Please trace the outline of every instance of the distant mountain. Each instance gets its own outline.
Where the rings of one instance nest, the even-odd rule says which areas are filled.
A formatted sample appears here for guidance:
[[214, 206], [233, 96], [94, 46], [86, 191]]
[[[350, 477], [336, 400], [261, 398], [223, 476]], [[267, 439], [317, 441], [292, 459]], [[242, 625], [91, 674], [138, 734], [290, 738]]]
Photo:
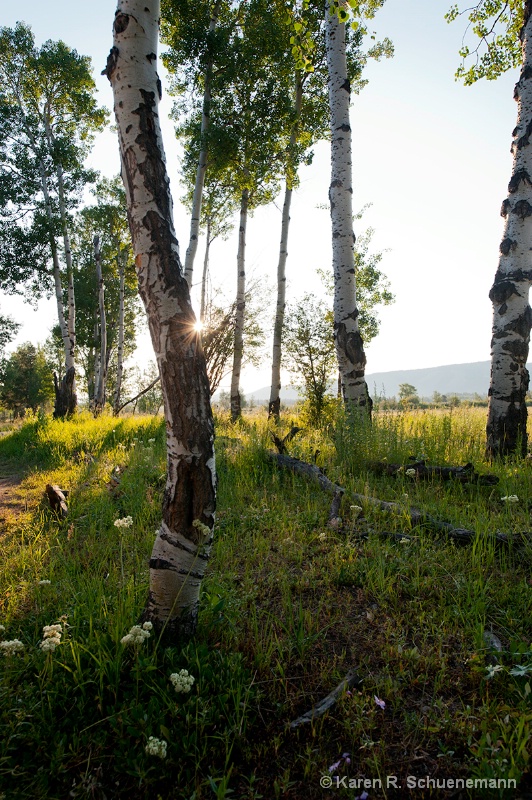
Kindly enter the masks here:
[[[426, 398], [430, 399], [435, 391], [443, 395], [453, 394], [471, 396], [477, 394], [483, 397], [487, 395], [490, 375], [490, 361], [448, 365], [418, 369], [371, 373], [365, 375], [370, 395], [384, 396], [390, 398], [394, 396], [398, 397], [400, 384], [409, 383], [415, 387], [420, 398]], [[264, 387], [253, 392], [246, 394], [247, 399], [253, 398], [256, 403], [260, 404], [269, 402], [270, 387]], [[289, 404], [295, 402], [298, 396], [297, 390], [290, 386], [281, 390], [281, 400]], [[528, 368], [532, 373], [532, 364], [528, 364]]]

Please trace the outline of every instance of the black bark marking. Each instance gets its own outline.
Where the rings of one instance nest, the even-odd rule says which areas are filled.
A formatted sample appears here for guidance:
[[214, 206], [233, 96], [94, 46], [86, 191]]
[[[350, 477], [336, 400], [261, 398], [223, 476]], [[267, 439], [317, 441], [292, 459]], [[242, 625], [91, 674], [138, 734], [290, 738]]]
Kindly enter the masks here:
[[346, 91], [347, 91], [349, 95], [351, 92], [351, 86], [350, 82], [348, 78], [346, 78], [342, 84], [340, 88]]
[[518, 189], [521, 182], [528, 184], [528, 186], [532, 186], [532, 181], [529, 174], [525, 168], [517, 170], [513, 175], [508, 186], [509, 193], [515, 193]]
[[[361, 334], [357, 331], [348, 333], [346, 327], [345, 323], [340, 323], [335, 326], [335, 333], [339, 348], [343, 351], [351, 364], [365, 366], [366, 361]], [[365, 373], [362, 370], [362, 375]]]
[[349, 124], [344, 123], [336, 130], [340, 130], [343, 132], [350, 132], [351, 130], [351, 128]]
[[495, 304], [500, 304], [505, 303], [513, 294], [517, 295], [518, 291], [514, 283], [509, 280], [503, 280], [494, 283], [489, 293], [490, 300]]
[[521, 149], [529, 144], [530, 137], [532, 133], [532, 120], [530, 120], [527, 125], [524, 134], [517, 141], [517, 150]]
[[156, 558], [152, 558], [149, 562], [149, 568], [159, 570], [167, 570], [176, 572], [178, 571], [175, 566], [168, 561], [164, 559]]
[[114, 26], [113, 25], [115, 34], [120, 34], [124, 32], [127, 28], [129, 24], [129, 15], [121, 12], [117, 11], [115, 15]]
[[532, 215], [532, 205], [528, 201], [523, 199], [515, 203], [515, 204], [511, 212], [523, 220]]
[[126, 133], [129, 133], [133, 126], [132, 125], [128, 125], [126, 128]]
[[501, 243], [499, 249], [501, 253], [506, 256], [509, 255], [510, 251], [517, 249], [517, 241], [510, 239], [512, 238], [506, 237]]
[[502, 204], [501, 206], [500, 215], [505, 218], [506, 218], [508, 214], [511, 210], [511, 202], [509, 199], [505, 199]]
[[503, 303], [500, 307], [498, 311], [498, 314], [502, 316], [505, 314], [506, 314], [508, 307], [506, 303]]
[[160, 101], [162, 98], [162, 84], [160, 79], [158, 75], [156, 83], [159, 99]]
[[102, 75], [106, 75], [110, 81], [115, 70], [118, 58], [119, 52], [117, 47], [113, 46], [110, 51], [109, 55], [108, 55], [105, 69], [101, 73]]
[[504, 281], [511, 281], [515, 283], [522, 282], [527, 282], [532, 283], [532, 270], [525, 270], [517, 269], [509, 272], [502, 272], [497, 270], [494, 280], [494, 284]]
[[152, 53], [154, 52], [147, 54], [146, 58], [147, 58], [149, 62], [154, 61], [158, 58], [157, 57], [156, 53]]

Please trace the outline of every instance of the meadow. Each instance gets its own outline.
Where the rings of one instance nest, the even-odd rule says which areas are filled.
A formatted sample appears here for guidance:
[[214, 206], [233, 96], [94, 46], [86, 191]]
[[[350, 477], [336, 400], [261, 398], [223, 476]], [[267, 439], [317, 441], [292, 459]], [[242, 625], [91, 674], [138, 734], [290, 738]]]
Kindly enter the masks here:
[[[335, 410], [322, 430], [307, 428], [294, 411], [275, 432], [284, 436], [295, 422], [305, 428], [289, 444], [290, 455], [323, 467], [329, 479], [346, 488], [336, 529], [327, 525], [331, 498], [307, 478], [280, 469], [267, 455], [273, 444], [265, 413], [255, 411], [233, 426], [221, 412], [217, 418], [218, 505], [215, 544], [203, 590], [198, 631], [191, 641], [167, 644], [152, 632], [135, 643], [122, 641], [140, 617], [148, 589], [148, 562], [158, 522], [165, 479], [164, 423], [160, 417], [94, 418], [85, 413], [65, 422], [33, 415], [0, 439], [0, 474], [22, 474], [20, 508], [4, 509], [0, 539], [0, 797], [4, 800], [64, 800], [68, 798], [174, 800], [347, 797], [394, 798], [418, 781], [411, 797], [518, 797], [530, 791], [532, 636], [532, 539], [525, 535], [497, 543], [495, 532], [527, 534], [531, 529], [532, 463], [528, 458], [487, 465], [483, 453], [485, 409], [461, 408], [375, 413], [372, 427]], [[473, 463], [478, 472], [498, 475], [498, 485], [419, 479], [406, 472], [412, 457], [440, 466]], [[475, 534], [464, 545], [427, 525], [411, 527], [410, 506]], [[298, 727], [289, 726], [353, 673], [358, 677], [325, 713]], [[54, 515], [42, 493], [49, 482], [68, 491], [68, 517]], [[407, 465], [396, 477], [377, 476], [367, 463], [376, 459]], [[390, 514], [370, 504], [350, 501], [350, 492], [393, 502], [403, 510]], [[460, 780], [482, 782], [457, 794]], [[175, 678], [183, 669], [195, 680], [184, 684]], [[514, 781], [519, 789], [504, 790], [504, 780]]]

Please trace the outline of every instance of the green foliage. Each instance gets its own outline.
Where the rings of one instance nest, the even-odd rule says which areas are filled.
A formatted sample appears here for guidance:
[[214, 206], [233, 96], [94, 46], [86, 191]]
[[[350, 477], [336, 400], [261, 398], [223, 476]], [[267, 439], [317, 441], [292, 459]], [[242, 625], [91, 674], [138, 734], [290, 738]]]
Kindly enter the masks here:
[[331, 401], [326, 397], [336, 364], [336, 355], [334, 343], [332, 322], [326, 304], [311, 294], [306, 294], [298, 303], [286, 308], [283, 334], [283, 362], [290, 372], [296, 385], [302, 388], [307, 405], [310, 424], [314, 426], [324, 423], [323, 415]]
[[[57, 169], [62, 169], [67, 211], [79, 205], [84, 188], [95, 176], [82, 166], [96, 132], [102, 130], [108, 113], [98, 106], [94, 98], [95, 85], [91, 74], [90, 59], [80, 55], [63, 42], [48, 41], [37, 49], [30, 27], [20, 21], [14, 28], [0, 27], [0, 243], [0, 280], [8, 292], [23, 292], [28, 285], [36, 297], [52, 289], [48, 262], [51, 256], [50, 244], [61, 232], [58, 204]], [[45, 184], [50, 196], [52, 222], [48, 220], [42, 192]]]
[[54, 395], [54, 391], [51, 368], [47, 362], [43, 349], [28, 342], [19, 346], [3, 364], [0, 371], [0, 400], [4, 406], [18, 414], [23, 414], [26, 408], [31, 409], [34, 413], [39, 406], [44, 406]]
[[[481, 0], [471, 8], [461, 11], [458, 5], [453, 5], [445, 17], [448, 22], [452, 22], [467, 13], [468, 22], [467, 29], [480, 40], [474, 48], [464, 43], [459, 51], [462, 61], [455, 75], [467, 85], [471, 85], [480, 79], [494, 80], [509, 69], [520, 66], [522, 62], [522, 48], [519, 35], [523, 24], [524, 0]], [[472, 56], [475, 60], [469, 67], [465, 64]]]
[[20, 324], [16, 322], [9, 316], [0, 314], [0, 360], [2, 357], [6, 346], [15, 336], [20, 326]]
[[[346, 488], [340, 532], [328, 529], [329, 498], [303, 477], [279, 471], [266, 456], [270, 443], [266, 416], [245, 416], [237, 429], [222, 415], [216, 420], [219, 499], [214, 550], [201, 601], [200, 622], [194, 641], [165, 647], [152, 635], [136, 648], [120, 644], [142, 610], [148, 587], [148, 564], [164, 486], [165, 453], [163, 420], [81, 416], [66, 422], [36, 417], [0, 440], [0, 461], [15, 470], [31, 467], [22, 486], [29, 510], [5, 521], [0, 572], [2, 641], [21, 640], [25, 650], [10, 656], [0, 651], [0, 790], [14, 800], [93, 797], [136, 798], [284, 797], [323, 798], [319, 780], [344, 753], [356, 754], [357, 775], [396, 775], [404, 782], [415, 758], [422, 776], [437, 769], [456, 778], [514, 777], [525, 789], [532, 741], [530, 695], [530, 550], [494, 549], [487, 536], [493, 532], [528, 529], [531, 469], [524, 460], [495, 466], [501, 482], [496, 488], [417, 482], [405, 475], [392, 480], [369, 473], [366, 461], [385, 457], [405, 463], [410, 455], [424, 455], [434, 464], [473, 462], [482, 472], [485, 412], [465, 408], [375, 415], [373, 426], [352, 418], [340, 407], [328, 432], [309, 429], [292, 440], [289, 452], [310, 462], [315, 454], [329, 476]], [[474, 546], [459, 547], [428, 530], [412, 527], [406, 510], [410, 504], [477, 531]], [[365, 680], [359, 689], [341, 696], [329, 714], [294, 732], [287, 724], [327, 695], [354, 666]], [[60, 520], [41, 504], [42, 488], [48, 481], [69, 489], [69, 518]], [[349, 492], [358, 492], [402, 504], [405, 512], [385, 517], [369, 505], [361, 513], [351, 507]], [[40, 649], [44, 625], [62, 624], [61, 643], [49, 654]], [[168, 677], [184, 668], [196, 679], [189, 693], [176, 692]], [[145, 752], [150, 735], [168, 743], [164, 760]], [[482, 634], [491, 630], [501, 639], [503, 651], [495, 654]], [[113, 521], [131, 515], [132, 526], [118, 529]], [[519, 501], [508, 505], [499, 498], [515, 494]], [[338, 777], [351, 775], [343, 762]]]

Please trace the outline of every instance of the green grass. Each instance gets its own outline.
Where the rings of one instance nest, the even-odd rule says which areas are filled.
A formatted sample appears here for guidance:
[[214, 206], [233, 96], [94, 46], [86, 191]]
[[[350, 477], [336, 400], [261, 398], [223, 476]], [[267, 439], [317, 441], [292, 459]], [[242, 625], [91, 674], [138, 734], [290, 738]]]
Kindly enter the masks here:
[[[153, 635], [135, 649], [120, 643], [140, 615], [148, 590], [148, 561], [159, 519], [165, 467], [164, 426], [160, 418], [95, 419], [82, 415], [67, 423], [34, 417], [0, 440], [0, 460], [4, 474], [26, 472], [22, 487], [28, 510], [4, 520], [0, 564], [3, 640], [22, 640], [24, 652], [0, 656], [0, 797], [33, 799], [102, 798], [201, 800], [205, 798], [321, 798], [320, 780], [337, 761], [339, 778], [381, 780], [384, 787], [368, 790], [371, 798], [402, 796], [386, 786], [386, 775], [465, 779], [512, 778], [527, 788], [531, 747], [532, 601], [529, 548], [496, 548], [488, 533], [530, 530], [531, 462], [519, 459], [491, 466], [483, 461], [484, 410], [461, 409], [376, 414], [372, 428], [337, 413], [324, 431], [305, 430], [290, 443], [290, 454], [323, 466], [329, 477], [349, 490], [401, 504], [405, 512], [391, 516], [367, 506], [358, 518], [346, 494], [342, 508], [343, 528], [335, 532], [327, 527], [330, 498], [302, 477], [279, 471], [266, 455], [271, 441], [266, 420], [259, 413], [232, 427], [223, 415], [217, 419], [218, 508], [215, 546], [203, 590], [199, 627], [194, 640], [164, 648]], [[497, 473], [501, 482], [493, 487], [378, 477], [367, 468], [367, 460], [406, 461], [411, 455], [439, 465], [474, 463], [477, 471]], [[312, 723], [291, 731], [288, 724], [327, 695], [353, 667], [365, 679], [362, 686], [342, 696], [329, 712]], [[409, 504], [477, 534], [470, 545], [460, 546], [425, 528], [412, 529], [406, 509]], [[41, 498], [45, 484], [52, 482], [69, 491], [69, 517], [58, 521]], [[63, 621], [62, 643], [50, 654], [39, 649], [43, 626]], [[176, 693], [168, 677], [183, 668], [196, 678], [190, 693]], [[150, 735], [168, 742], [165, 760], [144, 751]], [[365, 787], [343, 788], [341, 780], [333, 795], [354, 798]], [[484, 635], [496, 634], [504, 651], [494, 655]], [[510, 797], [516, 793], [484, 790], [463, 796]], [[115, 519], [132, 516], [132, 527], [118, 529]], [[500, 501], [509, 494], [520, 498], [514, 505]], [[453, 794], [438, 788], [435, 798]]]

